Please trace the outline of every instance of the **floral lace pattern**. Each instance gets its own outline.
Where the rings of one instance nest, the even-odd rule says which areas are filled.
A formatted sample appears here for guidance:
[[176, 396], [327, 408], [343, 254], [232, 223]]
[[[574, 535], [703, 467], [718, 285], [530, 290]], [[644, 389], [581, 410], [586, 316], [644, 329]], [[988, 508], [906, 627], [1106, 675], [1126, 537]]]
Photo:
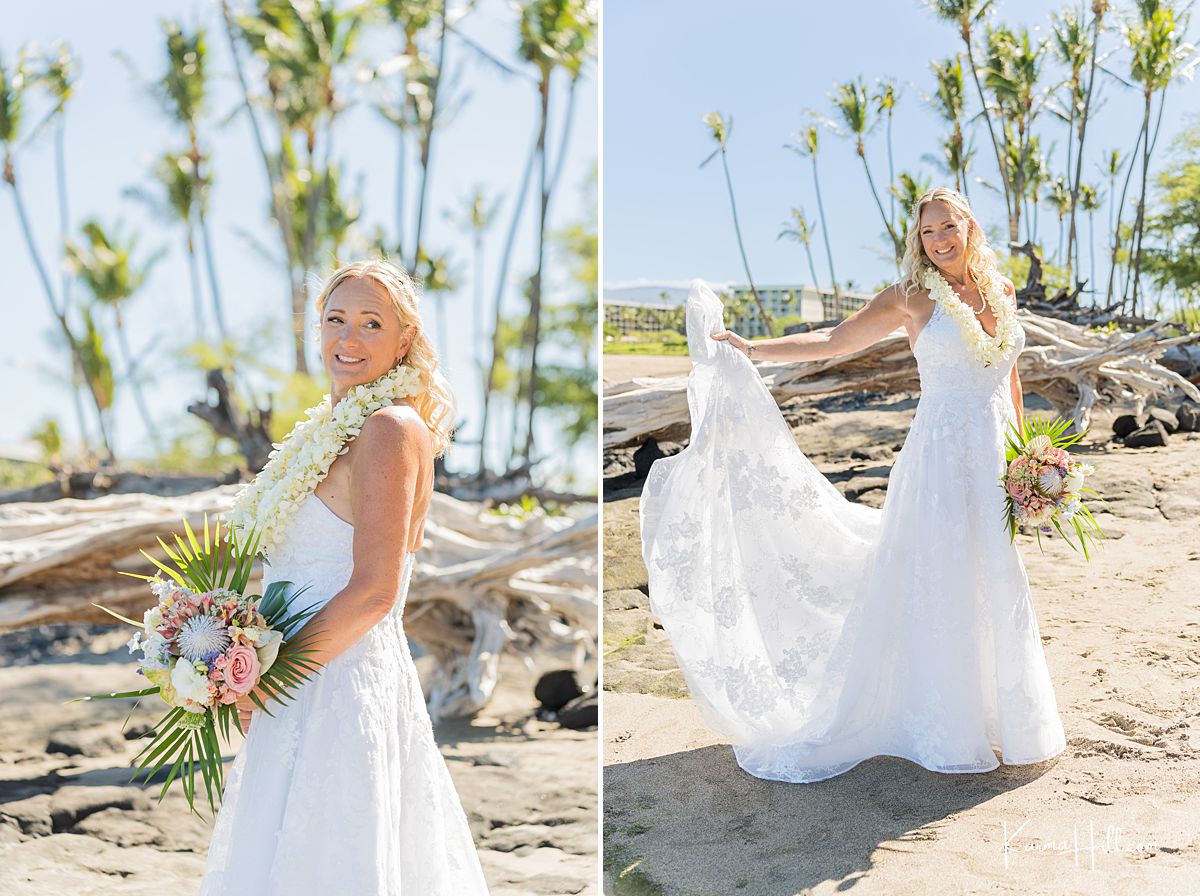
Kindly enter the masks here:
[[[296, 692], [298, 699], [284, 706], [271, 705], [273, 715], [258, 713], [228, 775], [222, 807], [216, 820], [200, 895], [314, 896], [339, 893], [385, 896], [487, 894], [468, 824], [435, 740], [401, 621], [413, 561], [408, 555], [400, 594], [391, 613]], [[323, 605], [350, 580], [353, 529], [311, 495], [301, 505], [273, 555], [264, 582], [286, 580], [310, 587], [295, 600], [299, 606]]]
[[973, 356], [956, 321], [938, 307], [915, 343], [922, 393], [908, 437], [893, 467], [882, 511], [846, 501], [799, 450], [768, 389], [744, 355], [706, 335], [720, 326], [722, 307], [712, 291], [697, 281], [688, 299], [687, 328], [693, 371], [688, 385], [693, 434], [686, 450], [653, 464], [642, 495], [641, 526], [652, 608], [669, 636], [693, 696], [709, 724], [733, 742], [739, 765], [758, 777], [806, 783], [832, 777], [877, 754], [897, 755], [944, 772], [984, 771], [1005, 763], [1040, 761], [1062, 751], [1065, 741], [1038, 633], [1025, 569], [1001, 524], [1002, 433], [1013, 417], [1007, 379], [1025, 338], [1018, 326], [1009, 349], [985, 367]]

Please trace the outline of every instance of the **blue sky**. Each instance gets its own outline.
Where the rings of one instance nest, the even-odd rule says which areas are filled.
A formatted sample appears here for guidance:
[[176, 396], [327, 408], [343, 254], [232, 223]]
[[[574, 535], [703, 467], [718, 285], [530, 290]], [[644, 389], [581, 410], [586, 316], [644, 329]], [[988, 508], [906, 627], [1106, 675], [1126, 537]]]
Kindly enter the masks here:
[[[157, 78], [165, 65], [160, 19], [172, 18], [209, 28], [210, 69], [214, 77], [207, 132], [217, 175], [211, 217], [227, 316], [245, 333], [267, 325], [284, 332], [288, 285], [279, 267], [249, 246], [245, 232], [275, 252], [278, 238], [268, 220], [265, 176], [245, 117], [234, 114], [239, 98], [216, 3], [181, 0], [124, 2], [116, 16], [111, 5], [65, 0], [46, 0], [7, 9], [0, 51], [10, 68], [21, 45], [66, 40], [81, 63], [82, 75], [67, 117], [67, 165], [73, 229], [91, 215], [139, 233], [144, 255], [162, 247], [167, 253], [126, 313], [134, 351], [148, 354], [155, 375], [149, 393], [152, 414], [164, 421], [200, 395], [198, 374], [183, 371], [175, 356], [181, 344], [178, 334], [192, 319], [182, 232], [155, 219], [145, 207], [122, 196], [127, 187], [146, 184], [154, 158], [182, 139], [116, 54], [125, 53], [142, 79]], [[477, 421], [478, 393], [469, 342], [472, 280], [470, 238], [443, 216], [447, 209], [457, 210], [476, 183], [506, 200], [485, 247], [485, 301], [490, 304], [509, 209], [535, 129], [538, 96], [531, 82], [502, 75], [451, 39], [448, 52], [466, 101], [439, 135], [427, 225], [433, 247], [451, 249], [462, 288], [446, 302], [447, 334], [437, 333], [432, 301], [426, 301], [423, 314], [439, 345], [448, 344], [447, 371], [458, 392], [462, 418]], [[0, 331], [0, 364], [10, 389], [0, 443], [19, 442], [46, 416], [55, 416], [73, 439], [75, 427], [67, 389], [48, 379], [46, 371], [66, 372], [66, 361], [50, 345], [52, 319], [18, 230], [9, 190], [0, 190], [0, 246], [6, 247], [0, 282], [10, 312]], [[390, 128], [371, 108], [368, 95], [358, 92], [359, 103], [343, 114], [335, 139], [344, 168], [343, 191], [361, 184], [366, 229], [394, 221], [396, 144]], [[551, 211], [550, 228], [562, 228], [594, 216], [595, 201], [587, 196], [597, 157], [596, 78], [593, 64], [580, 88], [567, 163]], [[42, 253], [56, 266], [57, 217], [51, 140], [47, 136], [19, 148], [18, 173]], [[504, 0], [484, 0], [460, 27], [501, 58], [516, 62], [515, 14]], [[557, 456], [546, 465], [561, 472], [569, 467], [585, 484], [596, 478], [595, 451], [581, 444], [568, 458], [554, 438], [554, 421], [544, 420], [540, 444]], [[145, 453], [146, 433], [128, 391], [117, 398], [117, 452], [128, 457]], [[526, 203], [511, 276], [526, 277], [532, 266], [536, 202], [532, 193]], [[288, 365], [287, 342], [280, 335], [270, 342], [278, 364]], [[42, 113], [40, 100], [30, 100], [29, 127]], [[520, 291], [514, 288], [508, 313], [520, 310]], [[562, 123], [557, 104], [551, 115]], [[468, 458], [478, 449], [463, 446]]]
[[[920, 0], [872, 0], [838, 3], [786, 3], [749, 0], [733, 6], [709, 2], [608, 0], [605, 5], [603, 277], [606, 287], [638, 280], [685, 281], [694, 277], [744, 283], [719, 162], [697, 167], [715, 146], [702, 116], [714, 110], [734, 118], [728, 156], [753, 277], [760, 283], [811, 282], [801, 246], [776, 238], [791, 207], [802, 206], [811, 221], [817, 213], [809, 162], [783, 148], [811, 120], [808, 109], [833, 118], [832, 93], [835, 83], [862, 76], [870, 86], [883, 77], [894, 78], [902, 91], [893, 132], [896, 170], [916, 170], [943, 179], [922, 155], [936, 153], [945, 128], [921, 96], [934, 90], [930, 60], [951, 55], [962, 46], [956, 30], [940, 22]], [[882, 225], [852, 143], [823, 130], [819, 160], [824, 200], [839, 281], [853, 280], [859, 289], [873, 289], [894, 273], [883, 252]], [[1084, 161], [1085, 179], [1101, 179], [1093, 164], [1110, 148], [1131, 151], [1141, 119], [1141, 96], [1098, 74], [1103, 104], [1089, 125]], [[1162, 165], [1172, 136], [1200, 113], [1200, 87], [1184, 80], [1170, 91], [1156, 163]], [[1064, 7], [1023, 0], [997, 0], [995, 20], [1050, 32], [1050, 10]], [[972, 183], [970, 197], [989, 229], [1004, 226], [1003, 202]], [[1064, 169], [1067, 124], [1042, 119], [1043, 147], [1055, 144], [1051, 170]], [[982, 122], [975, 133], [975, 172], [995, 181], [995, 163]], [[886, 147], [882, 125], [868, 137], [867, 152], [875, 176], [886, 181]], [[1057, 244], [1057, 218], [1044, 208], [1039, 229], [1051, 252]], [[820, 235], [813, 244], [819, 276], [828, 282]], [[1118, 51], [1108, 62], [1120, 74], [1128, 69], [1128, 52]], [[1120, 46], [1120, 33], [1102, 36], [1102, 49]], [[1098, 211], [1095, 229], [1099, 250], [1106, 228]], [[979, 108], [971, 85], [969, 109]], [[1117, 12], [1128, 14], [1132, 4], [1123, 3]]]

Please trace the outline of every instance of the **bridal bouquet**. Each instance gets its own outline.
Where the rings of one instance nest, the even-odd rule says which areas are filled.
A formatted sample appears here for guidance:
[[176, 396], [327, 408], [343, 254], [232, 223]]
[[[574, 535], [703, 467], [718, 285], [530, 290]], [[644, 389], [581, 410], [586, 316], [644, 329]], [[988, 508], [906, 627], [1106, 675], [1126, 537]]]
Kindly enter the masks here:
[[1072, 548], [1077, 547], [1063, 527], [1068, 525], [1073, 529], [1085, 556], [1090, 558], [1087, 542], [1100, 540], [1104, 535], [1089, 509], [1083, 503], [1083, 493], [1096, 493], [1083, 483], [1095, 472], [1091, 465], [1072, 458], [1066, 449], [1082, 439], [1083, 433], [1067, 434], [1072, 422], [1059, 417], [1053, 421], [1027, 418], [1019, 428], [1014, 425], [1006, 439], [1006, 471], [1000, 483], [1005, 492], [1005, 517], [1011, 540], [1022, 525], [1035, 525], [1040, 547], [1040, 535], [1056, 530]]
[[148, 582], [157, 603], [146, 611], [140, 623], [100, 606], [108, 613], [138, 629], [128, 643], [130, 653], [140, 652], [137, 671], [152, 685], [142, 690], [83, 698], [139, 698], [158, 694], [171, 708], [155, 728], [152, 740], [133, 761], [139, 764], [132, 778], [144, 773], [147, 783], [163, 768], [169, 769], [159, 797], [160, 802], [177, 777], [194, 813], [197, 770], [201, 774], [210, 808], [215, 812], [217, 799], [223, 789], [223, 769], [217, 730], [228, 742], [231, 722], [241, 728], [235, 705], [239, 697], [248, 696], [262, 711], [270, 713], [261, 695], [284, 702], [292, 697], [292, 690], [316, 671], [306, 641], [292, 636], [313, 610], [292, 612], [289, 607], [289, 582], [273, 582], [262, 595], [246, 594], [258, 540], [253, 534], [243, 543], [235, 533], [223, 544], [219, 519], [211, 532], [206, 518], [201, 537], [184, 521], [186, 539], [176, 535], [176, 549], [159, 540], [173, 566], [142, 553], [169, 577], [134, 575]]

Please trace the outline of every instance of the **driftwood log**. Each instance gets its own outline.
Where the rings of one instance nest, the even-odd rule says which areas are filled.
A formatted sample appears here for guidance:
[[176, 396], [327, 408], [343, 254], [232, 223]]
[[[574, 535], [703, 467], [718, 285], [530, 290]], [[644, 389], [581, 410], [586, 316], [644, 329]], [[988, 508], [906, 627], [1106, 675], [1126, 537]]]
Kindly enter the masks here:
[[[500, 655], [505, 648], [516, 650], [528, 661], [581, 666], [595, 658], [597, 629], [597, 516], [593, 508], [579, 518], [533, 514], [522, 519], [485, 512], [477, 505], [435, 493], [426, 528], [426, 545], [418, 555], [405, 610], [405, 628], [411, 639], [438, 661], [426, 686], [431, 712], [435, 717], [472, 715], [489, 702], [496, 684]], [[34, 624], [73, 621], [112, 622], [93, 602], [139, 619], [151, 599], [145, 584], [118, 572], [152, 573], [154, 569], [140, 554], [142, 548], [162, 558], [155, 539], [181, 531], [184, 516], [194, 526], [229, 509], [238, 488], [235, 484], [170, 498], [143, 494], [112, 495], [91, 499], [0, 504], [0, 632]], [[259, 568], [251, 585], [262, 580]]]
[[[1093, 332], [1082, 326], [1023, 310], [1017, 312], [1028, 342], [1017, 363], [1024, 390], [1044, 397], [1081, 429], [1088, 425], [1092, 408], [1099, 402], [1135, 401], [1139, 413], [1150, 398], [1177, 390], [1200, 402], [1200, 389], [1157, 361], [1169, 347], [1200, 340], [1200, 334], [1166, 338], [1162, 334], [1168, 323], [1158, 322], [1135, 333]], [[919, 387], [918, 371], [905, 334], [899, 331], [867, 349], [841, 358], [792, 364], [761, 362], [756, 365], [776, 400], [781, 403], [794, 397], [852, 391], [916, 391]], [[604, 450], [639, 445], [651, 438], [660, 441], [685, 441], [690, 431], [686, 393], [687, 375], [641, 379], [614, 384], [604, 391]]]

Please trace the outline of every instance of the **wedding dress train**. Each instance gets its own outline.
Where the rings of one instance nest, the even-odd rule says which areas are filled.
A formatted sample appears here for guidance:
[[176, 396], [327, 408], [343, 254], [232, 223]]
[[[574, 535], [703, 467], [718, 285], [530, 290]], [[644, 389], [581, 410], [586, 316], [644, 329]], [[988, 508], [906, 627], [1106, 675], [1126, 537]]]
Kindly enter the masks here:
[[[319, 896], [474, 896], [487, 892], [470, 830], [435, 739], [401, 621], [412, 565], [412, 554], [407, 556], [400, 593], [390, 614], [296, 691], [294, 702], [268, 705], [273, 715], [257, 711], [244, 744], [230, 770], [208, 857], [200, 896]], [[322, 605], [346, 585], [351, 572], [353, 527], [332, 513], [314, 494], [302, 503], [266, 570], [263, 585], [282, 579], [308, 589], [295, 600], [299, 606]]]
[[687, 391], [693, 431], [686, 449], [653, 465], [641, 496], [641, 528], [652, 608], [671, 641], [690, 690], [710, 726], [732, 741], [739, 765], [755, 777], [809, 783], [834, 776], [875, 755], [895, 755], [940, 772], [981, 772], [1006, 764], [1035, 763], [1057, 754], [1066, 746], [1022, 561], [1002, 522], [1003, 433], [1013, 419], [1008, 376], [1024, 341], [992, 367], [984, 367], [970, 355], [957, 323], [938, 308], [914, 344], [922, 392], [909, 434], [892, 468], [882, 511], [848, 502], [798, 449], [771, 395], [750, 361], [734, 348], [707, 335], [723, 328], [721, 302], [709, 288], [697, 280], [687, 300], [687, 337], [693, 366]]

